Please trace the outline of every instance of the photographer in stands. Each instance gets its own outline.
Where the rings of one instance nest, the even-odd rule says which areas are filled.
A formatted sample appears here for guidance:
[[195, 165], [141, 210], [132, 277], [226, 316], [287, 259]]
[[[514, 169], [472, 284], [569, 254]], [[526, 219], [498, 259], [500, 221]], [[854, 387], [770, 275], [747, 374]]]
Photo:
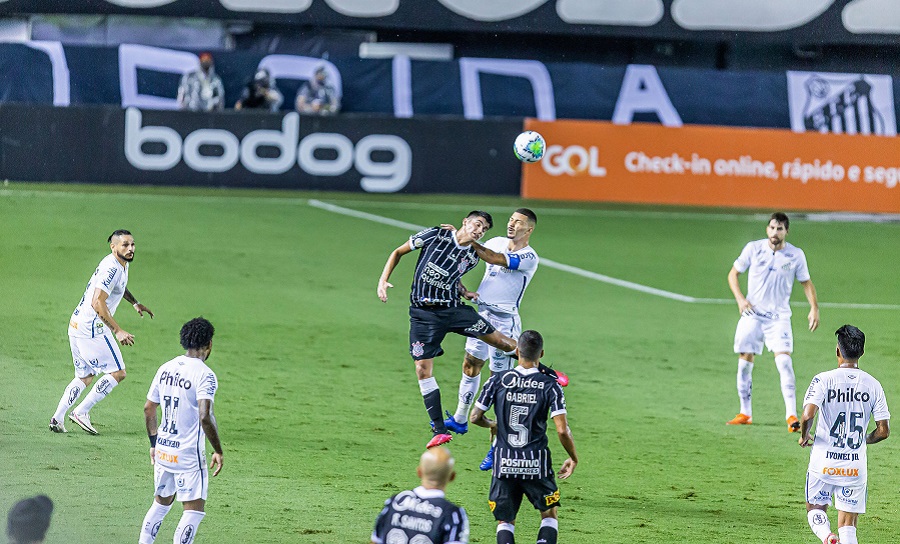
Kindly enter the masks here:
[[313, 79], [302, 84], [297, 92], [295, 104], [297, 111], [302, 114], [321, 115], [330, 115], [338, 113], [340, 109], [340, 102], [336, 90], [329, 80], [325, 66], [321, 65], [315, 70]]
[[266, 109], [272, 112], [278, 111], [283, 101], [283, 96], [279, 90], [275, 87], [275, 83], [269, 71], [264, 68], [258, 69], [253, 78], [247, 85], [243, 91], [241, 97], [235, 104], [235, 110], [250, 109]]

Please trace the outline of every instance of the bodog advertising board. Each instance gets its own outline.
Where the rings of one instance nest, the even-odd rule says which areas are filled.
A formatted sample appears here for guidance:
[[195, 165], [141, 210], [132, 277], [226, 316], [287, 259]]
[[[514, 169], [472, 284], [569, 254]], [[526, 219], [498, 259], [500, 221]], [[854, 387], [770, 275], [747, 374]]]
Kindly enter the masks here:
[[583, 121], [542, 122], [530, 119], [525, 122], [526, 129], [539, 131], [546, 138], [547, 148], [543, 161], [523, 166], [522, 196], [528, 198], [562, 200], [706, 206], [866, 212], [875, 213], [900, 213], [900, 138], [842, 134], [796, 133], [785, 130], [699, 126], [665, 127], [654, 124], [615, 125], [609, 122]]

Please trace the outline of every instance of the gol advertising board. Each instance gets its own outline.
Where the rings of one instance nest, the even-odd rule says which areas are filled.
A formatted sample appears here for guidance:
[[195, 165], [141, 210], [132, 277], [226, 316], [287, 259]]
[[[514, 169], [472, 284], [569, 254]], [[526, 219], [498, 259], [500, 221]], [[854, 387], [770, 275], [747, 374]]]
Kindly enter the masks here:
[[585, 121], [544, 122], [528, 119], [525, 128], [539, 132], [546, 138], [547, 148], [543, 161], [523, 166], [522, 197], [540, 199], [665, 204], [674, 205], [844, 211], [879, 213], [900, 213], [900, 138], [839, 134], [795, 133], [785, 130], [697, 126], [673, 128], [650, 124], [615, 125], [607, 122]]

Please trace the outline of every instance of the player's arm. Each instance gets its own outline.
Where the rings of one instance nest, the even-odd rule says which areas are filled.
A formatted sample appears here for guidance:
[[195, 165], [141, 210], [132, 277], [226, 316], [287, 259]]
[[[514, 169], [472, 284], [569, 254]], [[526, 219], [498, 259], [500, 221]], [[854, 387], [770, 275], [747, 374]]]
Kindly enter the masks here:
[[813, 331], [817, 329], [819, 325], [819, 309], [817, 299], [817, 294], [816, 289], [811, 280], [800, 282], [803, 287], [805, 296], [811, 307], [811, 309], [808, 315], [809, 330]]
[[876, 420], [876, 426], [874, 430], [866, 436], [866, 444], [874, 444], [888, 438], [890, 434], [889, 424], [889, 420]]
[[801, 435], [798, 442], [801, 447], [808, 447], [813, 445], [813, 437], [810, 436], [811, 429], [819, 408], [818, 405], [811, 403], [806, 403], [804, 407], [800, 422], [800, 431]]
[[221, 471], [223, 464], [223, 452], [218, 432], [217, 425], [213, 411], [213, 401], [206, 399], [198, 399], [198, 406], [200, 417], [200, 423], [203, 430], [214, 451], [211, 459], [210, 468], [216, 467], [212, 475], [215, 476]]
[[147, 307], [137, 301], [136, 297], [126, 288], [123, 297], [126, 301], [133, 305], [133, 306], [142, 318], [143, 316], [143, 312], [147, 312], [152, 319], [154, 316], [153, 312]]
[[475, 251], [479, 258], [483, 260], [487, 263], [504, 267], [508, 266], [507, 256], [505, 254], [492, 251], [483, 245], [475, 241], [471, 241], [471, 246]]
[[134, 344], [134, 336], [121, 328], [115, 320], [109, 310], [106, 303], [108, 296], [106, 292], [99, 288], [95, 288], [92, 298], [91, 305], [100, 318], [114, 334], [116, 338], [121, 344], [130, 346]]
[[387, 289], [394, 287], [388, 281], [392, 272], [399, 262], [402, 256], [413, 251], [408, 242], [395, 249], [388, 258], [378, 283], [377, 292], [379, 299], [383, 302], [387, 302]]
[[560, 470], [557, 475], [560, 479], [566, 479], [572, 474], [578, 462], [573, 436], [568, 425], [566, 414], [562, 413], [553, 417], [559, 440], [569, 456], [564, 462]]
[[151, 465], [155, 464], [155, 448], [158, 432], [157, 409], [159, 404], [147, 399], [144, 407], [145, 421], [148, 437], [151, 445], [150, 450], [150, 455]]
[[470, 416], [470, 422], [481, 427], [492, 429], [492, 433], [496, 429], [497, 425], [496, 420], [493, 420], [486, 417], [485, 410], [475, 405]]
[[739, 279], [740, 272], [733, 266], [728, 274], [728, 284], [739, 307], [739, 313], [743, 314], [743, 313], [752, 308], [752, 304], [747, 300], [742, 291], [740, 286]]

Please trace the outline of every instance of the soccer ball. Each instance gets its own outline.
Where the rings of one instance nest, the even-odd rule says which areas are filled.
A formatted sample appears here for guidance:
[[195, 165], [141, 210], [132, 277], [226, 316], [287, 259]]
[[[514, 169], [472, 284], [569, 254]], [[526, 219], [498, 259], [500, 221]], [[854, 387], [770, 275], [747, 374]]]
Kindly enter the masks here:
[[514, 143], [514, 152], [517, 158], [522, 161], [528, 163], [533, 163], [539, 161], [544, 155], [546, 144], [544, 138], [538, 133], [534, 131], [525, 131], [518, 135]]

